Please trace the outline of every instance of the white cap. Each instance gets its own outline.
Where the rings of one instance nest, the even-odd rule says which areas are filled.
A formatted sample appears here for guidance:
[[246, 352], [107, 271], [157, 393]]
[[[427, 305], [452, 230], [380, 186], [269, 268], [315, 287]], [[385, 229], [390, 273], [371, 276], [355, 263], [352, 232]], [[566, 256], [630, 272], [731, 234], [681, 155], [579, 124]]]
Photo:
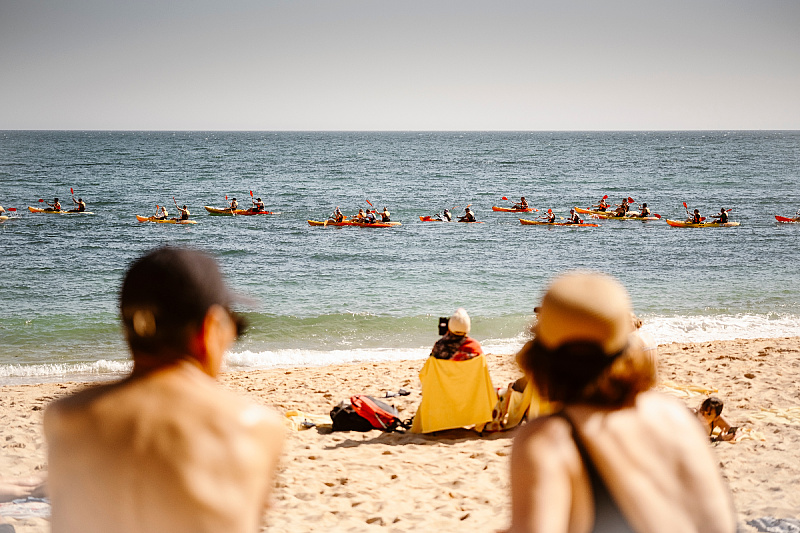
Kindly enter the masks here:
[[469, 316], [464, 308], [458, 308], [450, 318], [448, 324], [448, 330], [455, 335], [466, 335], [469, 333], [471, 325], [471, 321]]

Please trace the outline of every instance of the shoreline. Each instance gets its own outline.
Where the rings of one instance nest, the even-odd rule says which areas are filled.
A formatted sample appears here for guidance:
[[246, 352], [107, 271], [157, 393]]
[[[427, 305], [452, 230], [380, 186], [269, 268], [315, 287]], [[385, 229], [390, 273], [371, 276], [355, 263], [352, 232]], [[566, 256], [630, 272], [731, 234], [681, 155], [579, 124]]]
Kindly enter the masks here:
[[[290, 431], [279, 469], [272, 505], [265, 522], [265, 531], [299, 532], [321, 527], [334, 531], [381, 530], [400, 532], [437, 528], [441, 531], [494, 531], [509, 525], [510, 503], [508, 463], [514, 431], [481, 436], [465, 429], [429, 435], [341, 432], [326, 434], [314, 428], [304, 431]], [[709, 391], [726, 402], [723, 414], [732, 424], [751, 429], [739, 442], [711, 444], [731, 490], [741, 531], [757, 531], [745, 522], [765, 516], [800, 519], [800, 337], [771, 338], [659, 345], [659, 380], [656, 389], [682, 399], [690, 408], [698, 405]], [[312, 415], [325, 415], [342, 400], [361, 393], [379, 397], [404, 387], [411, 395], [388, 399], [406, 419], [413, 415], [420, 400], [420, 385], [417, 375], [425, 361], [409, 360], [227, 372], [220, 377], [221, 385], [283, 414], [293, 409]], [[4, 477], [25, 477], [46, 471], [46, 452], [41, 423], [43, 410], [50, 401], [92, 384], [85, 381], [0, 386], [0, 417], [4, 426], [0, 471]], [[494, 387], [503, 387], [521, 375], [511, 354], [491, 353], [486, 355]], [[8, 519], [21, 532], [49, 532], [49, 523], [43, 518]]]

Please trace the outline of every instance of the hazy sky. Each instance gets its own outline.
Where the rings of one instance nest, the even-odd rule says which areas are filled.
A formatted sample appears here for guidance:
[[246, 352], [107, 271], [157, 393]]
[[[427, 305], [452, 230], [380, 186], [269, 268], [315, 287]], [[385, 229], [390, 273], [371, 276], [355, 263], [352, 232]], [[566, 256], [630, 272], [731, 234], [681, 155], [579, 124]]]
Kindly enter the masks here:
[[800, 129], [800, 0], [660, 0], [443, 1], [323, 0], [67, 0], [0, 0], [0, 129], [327, 130], [586, 130], [651, 129]]

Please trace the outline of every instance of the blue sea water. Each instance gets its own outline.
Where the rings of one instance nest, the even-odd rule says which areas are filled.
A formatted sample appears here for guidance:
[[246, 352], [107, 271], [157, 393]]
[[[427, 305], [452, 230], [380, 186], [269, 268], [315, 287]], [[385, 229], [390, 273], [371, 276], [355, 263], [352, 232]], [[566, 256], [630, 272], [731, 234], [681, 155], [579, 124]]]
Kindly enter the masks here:
[[[127, 264], [145, 251], [161, 244], [194, 246], [215, 254], [234, 289], [260, 302], [243, 310], [252, 323], [248, 333], [229, 353], [228, 366], [233, 369], [425, 357], [436, 338], [436, 319], [463, 305], [472, 316], [473, 334], [490, 350], [511, 352], [522, 344], [533, 310], [551, 277], [567, 269], [582, 268], [611, 272], [628, 287], [637, 312], [659, 342], [800, 335], [800, 224], [777, 224], [773, 215], [792, 215], [800, 206], [800, 132], [172, 132], [0, 132], [0, 206], [17, 208], [19, 217], [0, 224], [0, 384], [116, 374], [127, 368], [127, 355], [117, 319], [116, 295]], [[685, 218], [684, 201], [707, 216], [728, 207], [739, 228], [673, 229], [664, 222], [599, 221], [598, 229], [521, 226], [517, 214], [492, 212], [491, 207], [525, 195], [533, 207], [566, 215], [571, 207], [594, 204], [606, 193], [614, 203], [629, 195], [665, 218]], [[402, 226], [390, 229], [309, 227], [307, 219], [323, 220], [338, 204], [346, 214], [368, 206], [367, 199], [379, 209], [386, 205]], [[210, 217], [203, 205], [223, 206], [227, 195], [249, 204], [251, 190], [280, 216]], [[71, 187], [95, 215], [49, 215], [29, 213], [26, 207], [56, 196], [69, 205]], [[175, 212], [173, 200], [188, 205], [198, 225], [139, 224], [133, 216], [153, 214], [158, 203]], [[483, 224], [421, 223], [417, 217], [469, 204]]]

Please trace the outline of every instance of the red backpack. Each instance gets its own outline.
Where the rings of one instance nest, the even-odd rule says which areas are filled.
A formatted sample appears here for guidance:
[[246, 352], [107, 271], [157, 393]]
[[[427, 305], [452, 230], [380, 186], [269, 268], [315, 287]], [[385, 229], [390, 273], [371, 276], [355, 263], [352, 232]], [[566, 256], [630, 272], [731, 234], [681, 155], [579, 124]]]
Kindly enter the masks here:
[[359, 395], [351, 396], [350, 401], [355, 412], [369, 422], [373, 428], [380, 429], [384, 431], [391, 431], [395, 430], [399, 427], [406, 429], [410, 428], [410, 421], [403, 422], [399, 417], [399, 413], [396, 408], [368, 395]]

